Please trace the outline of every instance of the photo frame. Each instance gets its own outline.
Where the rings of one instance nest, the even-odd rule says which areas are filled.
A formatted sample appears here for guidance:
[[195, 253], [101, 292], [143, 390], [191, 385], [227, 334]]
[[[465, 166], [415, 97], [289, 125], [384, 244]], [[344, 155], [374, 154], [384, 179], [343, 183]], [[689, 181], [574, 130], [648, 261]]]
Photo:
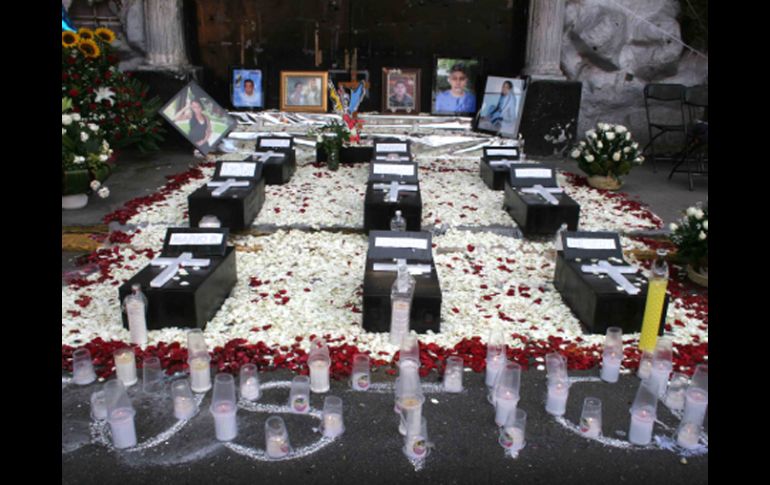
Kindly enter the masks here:
[[514, 139], [518, 137], [519, 130], [526, 94], [527, 78], [520, 78], [497, 76], [487, 76], [481, 106], [473, 122], [473, 129], [476, 131]]
[[324, 71], [280, 71], [280, 111], [326, 112], [328, 100], [328, 72]]
[[233, 108], [240, 109], [264, 109], [265, 105], [265, 91], [263, 71], [260, 69], [254, 69], [241, 66], [230, 66], [229, 70], [230, 74], [230, 101]]
[[213, 150], [216, 146], [238, 123], [207, 93], [195, 82], [195, 81], [191, 81], [168, 101], [160, 110], [161, 116], [194, 145], [204, 155]]
[[433, 66], [433, 81], [431, 95], [431, 114], [438, 115], [474, 116], [478, 110], [477, 105], [477, 97], [480, 75], [482, 71], [482, 61], [478, 59], [441, 56], [435, 56]]
[[395, 113], [420, 114], [420, 101], [421, 85], [420, 81], [421, 69], [411, 68], [394, 68], [382, 67], [382, 113]]

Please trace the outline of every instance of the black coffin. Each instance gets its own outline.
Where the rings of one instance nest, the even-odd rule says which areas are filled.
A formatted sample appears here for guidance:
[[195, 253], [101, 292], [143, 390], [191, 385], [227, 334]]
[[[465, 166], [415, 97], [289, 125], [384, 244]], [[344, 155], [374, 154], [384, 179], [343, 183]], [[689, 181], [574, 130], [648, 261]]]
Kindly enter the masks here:
[[566, 222], [569, 230], [577, 230], [580, 207], [574, 200], [564, 193], [552, 195], [559, 201], [559, 205], [552, 205], [537, 194], [526, 194], [512, 188], [509, 182], [504, 180], [504, 207], [506, 211], [517, 224], [525, 236], [534, 235], [554, 235], [561, 225]]
[[[581, 272], [581, 265], [592, 264], [596, 260], [584, 259], [577, 261], [567, 261], [561, 251], [557, 256], [554, 284], [567, 305], [575, 314], [589, 333], [596, 334], [605, 334], [607, 328], [613, 326], [621, 327], [624, 334], [639, 332], [642, 325], [647, 294], [647, 280], [640, 272], [635, 275], [626, 275], [630, 282], [641, 282], [640, 293], [632, 296], [617, 288], [617, 284], [608, 276], [601, 278], [597, 275]], [[667, 295], [659, 330], [659, 335], [663, 334], [665, 318], [669, 299]]]
[[[398, 273], [394, 271], [374, 271], [373, 266], [376, 261], [368, 260], [366, 266], [364, 279], [363, 318], [363, 329], [372, 332], [389, 332], [391, 317], [391, 289]], [[410, 314], [410, 329], [422, 334], [430, 330], [440, 333], [440, 318], [442, 296], [435, 265], [431, 262], [431, 274], [419, 275], [414, 275], [416, 286]], [[408, 263], [417, 263], [417, 261], [408, 261]]]
[[512, 146], [502, 146], [498, 147], [484, 147], [483, 151], [483, 155], [480, 162], [480, 175], [485, 184], [491, 189], [496, 191], [504, 189], [504, 184], [509, 175], [509, 165], [503, 164], [497, 164], [493, 162], [503, 161], [516, 162], [520, 160], [520, 151], [518, 147]]
[[206, 215], [215, 215], [220, 221], [222, 227], [227, 227], [232, 231], [240, 230], [249, 227], [260, 211], [265, 201], [265, 187], [266, 181], [264, 177], [256, 181], [250, 181], [248, 187], [240, 187], [232, 188], [219, 197], [212, 197], [211, 193], [215, 190], [204, 185], [188, 196], [188, 212], [191, 227], [198, 227], [202, 217]]
[[[118, 288], [121, 305], [125, 297], [129, 295], [133, 284], [140, 284], [142, 291], [148, 299], [147, 329], [159, 329], [169, 327], [199, 328], [204, 330], [208, 321], [212, 319], [236, 283], [237, 277], [235, 247], [227, 247], [223, 256], [195, 256], [211, 258], [210, 266], [198, 269], [184, 268], [189, 273], [181, 279], [190, 283], [188, 286], [181, 286], [181, 280], [171, 280], [161, 288], [150, 288], [150, 281], [162, 271], [162, 267], [147, 266]], [[123, 312], [123, 327], [128, 328], [127, 315]]]
[[372, 230], [390, 230], [390, 221], [395, 215], [396, 210], [401, 210], [402, 216], [406, 221], [408, 231], [420, 231], [421, 227], [422, 207], [421, 195], [418, 182], [418, 190], [414, 192], [399, 192], [398, 203], [384, 201], [387, 192], [373, 189], [373, 183], [368, 183], [364, 203], [364, 229], [367, 233]]
[[[348, 147], [342, 147], [340, 151], [340, 163], [367, 163], [372, 160], [374, 153], [374, 148], [371, 146], [352, 146]], [[319, 146], [316, 150], [316, 158], [317, 162], [325, 162], [327, 159], [327, 155], [324, 149]]]
[[271, 151], [283, 153], [284, 157], [271, 157], [265, 160], [258, 157], [252, 157], [252, 159], [262, 161], [264, 164], [262, 168], [262, 174], [267, 185], [281, 185], [287, 183], [295, 172], [297, 167], [295, 150], [293, 147], [293, 138], [287, 137], [274, 137], [258, 137], [256, 144], [256, 151], [264, 152]]

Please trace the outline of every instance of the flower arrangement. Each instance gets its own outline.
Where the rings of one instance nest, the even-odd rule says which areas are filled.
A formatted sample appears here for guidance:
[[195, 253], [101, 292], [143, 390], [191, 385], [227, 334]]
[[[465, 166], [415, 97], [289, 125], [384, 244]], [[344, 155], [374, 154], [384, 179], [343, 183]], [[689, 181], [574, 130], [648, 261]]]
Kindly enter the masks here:
[[317, 142], [327, 154], [327, 166], [332, 170], [336, 170], [339, 165], [339, 153], [342, 147], [358, 144], [360, 140], [360, 131], [364, 121], [357, 118], [357, 109], [366, 93], [365, 86], [362, 82], [349, 96], [343, 88], [335, 89], [334, 84], [329, 82], [329, 94], [336, 113], [342, 116], [342, 122], [334, 119], [315, 131], [311, 130], [309, 134], [317, 136]]
[[112, 44], [116, 38], [115, 33], [107, 28], [88, 29], [83, 27], [76, 32], [62, 31], [62, 96], [67, 96], [72, 100], [74, 112], [79, 114], [84, 121], [99, 125], [110, 144], [117, 148], [135, 145], [142, 151], [156, 150], [158, 142], [162, 141], [161, 119], [155, 116], [161, 105], [160, 98], [147, 99], [147, 86], [117, 68], [118, 58], [112, 51]]
[[585, 139], [573, 148], [570, 154], [572, 158], [577, 160], [580, 169], [590, 176], [598, 176], [607, 177], [615, 180], [619, 189], [619, 177], [628, 174], [633, 166], [641, 164], [644, 160], [637, 142], [632, 141], [631, 134], [625, 126], [602, 123], [598, 123], [595, 129], [587, 130]]
[[113, 152], [109, 144], [104, 138], [104, 134], [98, 125], [85, 121], [79, 113], [72, 112], [72, 101], [68, 98], [62, 98], [62, 195], [68, 195], [86, 193], [89, 189], [95, 191], [100, 197], [105, 198], [109, 196], [109, 190], [106, 186], [102, 186], [102, 182], [108, 177], [111, 171], [109, 162]]
[[687, 209], [682, 219], [680, 219], [679, 224], [673, 223], [669, 226], [672, 232], [671, 239], [673, 243], [677, 246], [678, 256], [687, 261], [694, 269], [702, 272], [708, 268], [708, 207], [701, 207], [699, 204]]

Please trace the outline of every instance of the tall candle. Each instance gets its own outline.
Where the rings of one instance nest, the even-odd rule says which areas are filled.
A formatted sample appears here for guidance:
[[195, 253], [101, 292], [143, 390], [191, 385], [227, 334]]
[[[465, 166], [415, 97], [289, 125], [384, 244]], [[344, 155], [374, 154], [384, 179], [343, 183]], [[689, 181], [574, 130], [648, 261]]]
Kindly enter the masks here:
[[631, 412], [631, 423], [629, 433], [629, 441], [634, 444], [643, 445], [649, 444], [652, 438], [652, 435], [655, 417], [648, 409], [638, 409]]
[[487, 387], [493, 387], [499, 374], [500, 370], [504, 367], [505, 363], [504, 356], [500, 355], [491, 359], [486, 359], [486, 372], [485, 383]]
[[567, 383], [560, 381], [549, 384], [546, 406], [546, 412], [555, 416], [561, 416], [565, 414], [569, 390]]
[[693, 449], [699, 445], [700, 431], [700, 426], [695, 423], [684, 423], [677, 432], [677, 444], [686, 449]]
[[130, 349], [126, 351], [120, 352], [121, 351], [116, 351], [114, 358], [116, 369], [117, 378], [121, 380], [126, 387], [128, 387], [134, 384], [138, 381], [135, 358], [134, 352]]
[[112, 434], [113, 445], [118, 449], [122, 449], [135, 446], [137, 442], [134, 420], [135, 411], [129, 408], [125, 409], [120, 408], [113, 411], [108, 420]]
[[614, 352], [606, 352], [603, 356], [601, 375], [602, 380], [609, 383], [616, 383], [619, 378], [619, 373], [622, 359], [620, 355]]
[[524, 438], [525, 438], [524, 430], [515, 426], [509, 426], [505, 427], [501, 427], [499, 443], [505, 448], [513, 451], [517, 451], [523, 448], [525, 444]]
[[267, 444], [266, 448], [267, 454], [270, 458], [279, 458], [287, 456], [289, 453], [290, 448], [287, 439], [283, 436], [271, 436], [267, 438]]
[[323, 393], [329, 391], [330, 387], [329, 370], [330, 364], [323, 360], [314, 360], [309, 364], [310, 372], [310, 387], [312, 392], [319, 393]]
[[215, 431], [217, 440], [222, 441], [232, 441], [237, 435], [236, 407], [233, 402], [226, 401], [224, 402], [220, 402], [212, 406], [212, 412], [215, 422]]
[[336, 413], [329, 413], [324, 415], [323, 420], [323, 432], [324, 436], [329, 437], [334, 437], [338, 436], [343, 433], [344, 429], [343, 421], [342, 416]]
[[174, 407], [174, 415], [176, 419], [181, 420], [186, 420], [191, 418], [195, 414], [197, 406], [196, 402], [192, 398], [185, 396], [175, 396], [173, 401]]
[[682, 420], [688, 422], [702, 424], [705, 417], [708, 401], [708, 393], [702, 389], [698, 388], [691, 388], [686, 391], [684, 413]]
[[191, 388], [193, 392], [200, 393], [207, 392], [212, 386], [211, 382], [210, 361], [208, 358], [202, 357], [196, 357], [190, 360], [190, 372]]
[[503, 426], [511, 413], [515, 412], [518, 402], [518, 397], [509, 391], [497, 396], [495, 407], [495, 423], [499, 426]]
[[399, 403], [402, 415], [402, 419], [399, 426], [399, 430], [402, 435], [405, 435], [410, 433], [419, 433], [422, 416], [422, 400], [411, 397], [407, 397]]
[[146, 310], [144, 302], [138, 298], [126, 298], [125, 305], [130, 335], [131, 342], [144, 347], [147, 343], [148, 337], [147, 335]]
[[651, 352], [654, 350], [657, 340], [658, 333], [661, 325], [661, 321], [664, 317], [663, 310], [669, 273], [668, 265], [665, 259], [667, 251], [660, 248], [657, 252], [657, 256], [652, 268], [648, 284], [646, 301], [639, 343], [640, 350]]

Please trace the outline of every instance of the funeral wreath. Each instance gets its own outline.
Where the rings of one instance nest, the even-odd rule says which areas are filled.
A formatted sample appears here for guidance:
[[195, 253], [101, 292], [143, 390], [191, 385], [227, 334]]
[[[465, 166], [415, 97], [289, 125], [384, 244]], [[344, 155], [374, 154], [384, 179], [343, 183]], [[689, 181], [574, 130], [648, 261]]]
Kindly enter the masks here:
[[615, 190], [621, 186], [620, 177], [629, 173], [633, 165], [639, 165], [645, 160], [639, 149], [638, 143], [632, 140], [631, 134], [625, 126], [602, 123], [598, 123], [595, 129], [587, 130], [585, 139], [579, 142], [573, 149], [570, 154], [572, 158], [577, 160], [580, 169], [589, 176], [589, 183], [594, 187]]

